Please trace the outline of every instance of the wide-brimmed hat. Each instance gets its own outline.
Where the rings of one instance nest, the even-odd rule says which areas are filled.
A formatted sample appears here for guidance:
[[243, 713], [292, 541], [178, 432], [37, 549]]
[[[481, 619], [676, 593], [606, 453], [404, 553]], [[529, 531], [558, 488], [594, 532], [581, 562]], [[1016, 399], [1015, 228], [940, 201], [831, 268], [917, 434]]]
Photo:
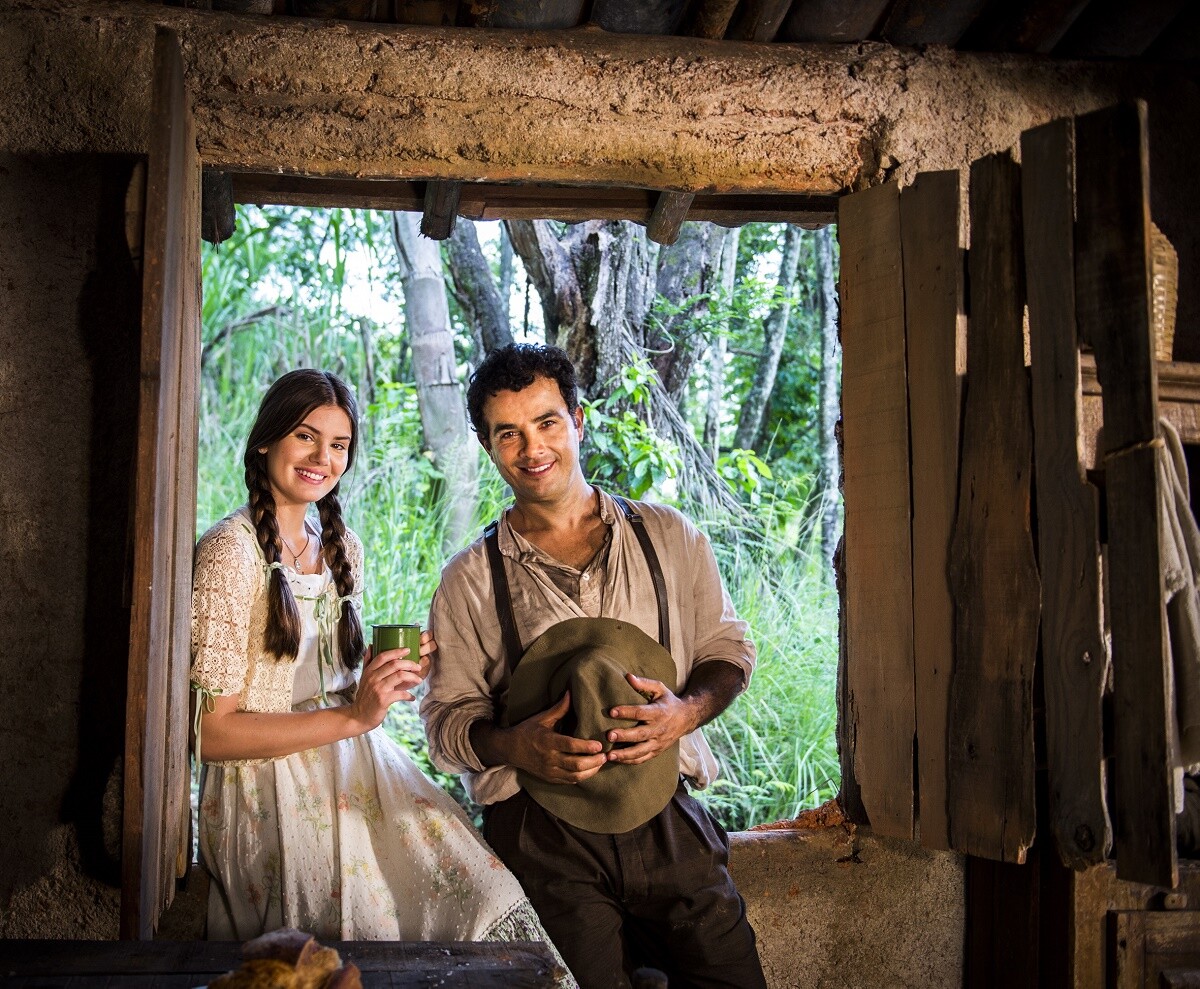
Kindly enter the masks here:
[[[568, 688], [571, 693], [571, 710], [558, 729], [562, 733], [603, 742], [605, 752], [613, 747], [606, 734], [613, 728], [633, 727], [637, 722], [610, 718], [609, 712], [614, 706], [646, 704], [648, 700], [625, 679], [626, 673], [663, 682], [669, 689], [677, 690], [677, 669], [669, 652], [636, 625], [609, 618], [574, 618], [553, 625], [529, 646], [512, 673], [502, 725], [514, 725], [556, 704]], [[624, 833], [651, 819], [668, 804], [679, 783], [678, 742], [642, 764], [608, 763], [589, 779], [577, 784], [549, 783], [518, 769], [519, 782], [538, 804], [569, 824], [592, 833]]]

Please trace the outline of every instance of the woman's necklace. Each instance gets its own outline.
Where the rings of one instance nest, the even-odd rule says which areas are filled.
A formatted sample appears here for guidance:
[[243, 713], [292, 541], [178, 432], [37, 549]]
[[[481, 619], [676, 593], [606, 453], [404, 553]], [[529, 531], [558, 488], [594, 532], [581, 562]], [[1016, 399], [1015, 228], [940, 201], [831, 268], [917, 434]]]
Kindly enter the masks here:
[[300, 572], [300, 557], [306, 553], [311, 542], [312, 532], [305, 526], [306, 536], [307, 537], [303, 547], [298, 553], [292, 549], [290, 544], [280, 531], [280, 537], [288, 551], [293, 557], [293, 568]]

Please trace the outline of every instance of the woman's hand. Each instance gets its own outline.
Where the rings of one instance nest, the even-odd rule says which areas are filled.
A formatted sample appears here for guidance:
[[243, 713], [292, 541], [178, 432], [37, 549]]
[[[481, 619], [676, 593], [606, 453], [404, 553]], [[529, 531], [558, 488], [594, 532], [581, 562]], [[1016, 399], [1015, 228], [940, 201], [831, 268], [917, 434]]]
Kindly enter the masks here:
[[415, 700], [412, 690], [424, 680], [430, 665], [429, 655], [437, 648], [429, 632], [422, 632], [420, 658], [418, 662], [409, 658], [410, 649], [406, 648], [385, 650], [376, 657], [369, 648], [363, 665], [352, 709], [352, 717], [363, 726], [363, 731], [371, 730], [381, 724], [392, 703]]

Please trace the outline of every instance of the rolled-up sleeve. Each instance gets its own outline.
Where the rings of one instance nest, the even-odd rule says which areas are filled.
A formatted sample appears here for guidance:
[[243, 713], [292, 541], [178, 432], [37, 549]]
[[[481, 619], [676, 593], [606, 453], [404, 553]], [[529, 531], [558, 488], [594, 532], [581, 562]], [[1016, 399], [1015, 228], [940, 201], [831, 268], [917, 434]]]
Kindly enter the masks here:
[[720, 576], [716, 559], [708, 539], [689, 521], [684, 519], [684, 540], [692, 581], [695, 621], [695, 640], [693, 649], [692, 668], [707, 662], [722, 661], [736, 665], [743, 673], [743, 689], [748, 685], [756, 664], [756, 650], [748, 635], [748, 624], [737, 617], [730, 597]]
[[471, 744], [470, 728], [479, 719], [495, 719], [494, 697], [498, 695], [507, 676], [492, 591], [490, 572], [481, 557], [483, 546], [477, 543], [451, 560], [444, 569], [441, 582], [432, 600], [429, 625], [438, 646], [427, 682], [428, 688], [419, 708], [428, 739], [431, 762], [444, 771], [462, 775], [465, 788], [473, 800], [484, 805], [510, 796], [518, 790], [514, 771], [509, 766], [483, 767]]

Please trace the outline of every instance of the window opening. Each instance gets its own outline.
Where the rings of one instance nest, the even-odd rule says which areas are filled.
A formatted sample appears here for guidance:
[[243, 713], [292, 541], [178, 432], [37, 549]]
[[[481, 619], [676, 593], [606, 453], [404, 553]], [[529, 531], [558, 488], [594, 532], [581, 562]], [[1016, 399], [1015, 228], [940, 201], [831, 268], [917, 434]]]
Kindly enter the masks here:
[[[467, 430], [471, 462], [451, 465], [421, 418], [421, 390], [449, 368], [461, 403], [466, 377], [499, 335], [564, 344], [580, 366], [588, 428], [582, 455], [588, 477], [614, 491], [679, 506], [709, 535], [738, 615], [749, 622], [759, 665], [749, 690], [705, 730], [721, 764], [721, 778], [700, 796], [730, 831], [790, 818], [836, 795], [840, 782], [836, 743], [837, 596], [830, 560], [842, 527], [834, 424], [840, 407], [840, 355], [837, 344], [837, 241], [834, 227], [812, 230], [785, 223], [753, 222], [732, 229], [705, 222], [686, 223], [675, 246], [654, 245], [642, 226], [626, 221], [458, 221], [454, 236], [439, 243], [418, 236], [420, 215], [373, 210], [238, 206], [234, 235], [218, 246], [205, 244], [197, 535], [245, 501], [241, 448], [267, 385], [292, 367], [312, 366], [335, 371], [355, 389], [363, 413], [358, 460], [341, 484], [345, 515], [366, 547], [364, 622], [425, 621], [442, 564], [507, 503], [506, 489]], [[395, 705], [384, 726], [427, 773], [466, 804], [460, 782], [430, 765], [415, 704]], [[538, 249], [539, 235], [545, 251], [560, 251], [590, 314], [590, 327], [555, 308], [551, 272], [521, 261]], [[610, 361], [587, 333], [620, 334], [622, 360]]]

